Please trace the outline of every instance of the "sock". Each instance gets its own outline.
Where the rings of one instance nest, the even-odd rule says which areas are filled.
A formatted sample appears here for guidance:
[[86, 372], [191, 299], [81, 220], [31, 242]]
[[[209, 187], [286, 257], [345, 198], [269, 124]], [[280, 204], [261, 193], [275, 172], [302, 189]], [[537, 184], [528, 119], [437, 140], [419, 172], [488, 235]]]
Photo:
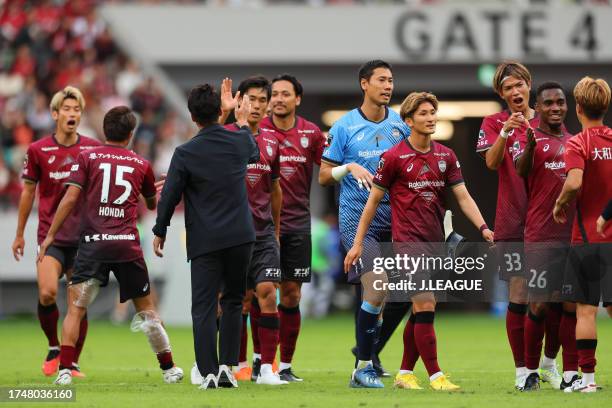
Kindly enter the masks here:
[[566, 312], [564, 311], [560, 322], [559, 333], [560, 341], [562, 345], [563, 372], [578, 372], [578, 355], [576, 347], [576, 314], [571, 312]]
[[406, 324], [403, 335], [403, 355], [401, 365], [401, 371], [408, 371], [412, 372], [417, 361], [418, 361], [419, 355], [415, 340], [415, 315], [411, 314]]
[[413, 370], [408, 370], [400, 369], [399, 372], [400, 375], [409, 374], [413, 374]]
[[544, 355], [550, 359], [555, 359], [559, 351], [561, 345], [560, 341], [559, 330], [563, 309], [561, 303], [549, 303], [545, 319], [545, 336]]
[[582, 384], [585, 385], [592, 384], [596, 384], [595, 381], [595, 374], [594, 372], [588, 373], [584, 373], [583, 371]]
[[526, 367], [516, 367], [516, 377], [519, 377], [524, 375], [527, 374], [527, 370]]
[[374, 340], [373, 347], [373, 361], [375, 356], [377, 355], [376, 351], [378, 348], [378, 344], [380, 340], [380, 338], [381, 328], [383, 324], [383, 320], [384, 319], [380, 318], [377, 320], [376, 327]]
[[370, 360], [358, 360], [357, 364], [356, 365], [356, 369], [361, 369], [366, 367], [367, 366], [372, 364], [372, 361]]
[[261, 352], [258, 326], [259, 328], [259, 320], [261, 312], [256, 298], [253, 298], [251, 305], [250, 315], [251, 321], [251, 333], [253, 345], [253, 353], [260, 354]]
[[72, 364], [74, 360], [75, 356], [76, 350], [74, 346], [62, 345], [60, 348], [60, 369], [72, 369]]
[[414, 334], [416, 346], [429, 375], [431, 376], [441, 371], [437, 359], [437, 352], [436, 337], [434, 327], [434, 320], [435, 312], [419, 312], [415, 314], [415, 323]]
[[527, 305], [513, 303], [509, 303], [506, 318], [506, 327], [507, 335], [512, 352], [515, 364], [515, 367], [525, 367], [524, 334], [524, 328], [525, 314], [527, 309]]
[[402, 322], [405, 316], [408, 312], [411, 306], [411, 302], [388, 302], [384, 304], [383, 313], [383, 320], [378, 337], [378, 340], [375, 346], [374, 352], [377, 356], [381, 352], [397, 328]]
[[292, 367], [291, 363], [288, 363], [280, 362], [279, 369], [279, 371], [282, 371], [286, 369], [290, 369]]
[[278, 306], [280, 321], [280, 362], [291, 363], [299, 334], [301, 323], [301, 315], [299, 305], [292, 308], [286, 307], [281, 304]]
[[80, 323], [79, 331], [79, 335], [75, 345], [76, 352], [75, 359], [74, 363], [77, 365], [82, 351], [87, 334], [88, 328], [88, 317], [86, 312]]
[[241, 338], [239, 356], [239, 362], [245, 362], [247, 359], [247, 347], [248, 337], [247, 326], [248, 314], [243, 314], [242, 317]]
[[555, 367], [556, 362], [554, 358], [549, 358], [551, 357], [544, 356], [540, 364], [540, 368], [545, 369], [551, 369]]
[[525, 338], [524, 342], [525, 348], [525, 365], [528, 370], [534, 370], [538, 368], [540, 359], [544, 336], [545, 328], [544, 316], [540, 317], [536, 316], [529, 311], [525, 320], [524, 334]]
[[[596, 360], [595, 355], [597, 344], [597, 339], [578, 339], [576, 343], [578, 355], [579, 365], [583, 373], [583, 378], [586, 373], [595, 373]], [[582, 383], [589, 384], [584, 379]]]
[[166, 351], [156, 354], [159, 363], [160, 369], [164, 370], [168, 370], [174, 366], [174, 364], [171, 351]]
[[253, 358], [254, 362], [256, 360], [261, 360], [261, 354], [259, 353], [253, 353]]
[[372, 305], [366, 301], [363, 301], [359, 312], [357, 325], [358, 327], [358, 336], [357, 340], [358, 352], [358, 360], [363, 361], [371, 361], [372, 354], [376, 331], [378, 319], [381, 310], [381, 306], [377, 307]]
[[261, 364], [272, 364], [276, 355], [276, 353], [279, 341], [279, 321], [278, 312], [272, 313], [264, 313], [262, 312], [259, 319], [259, 335], [261, 351]]
[[247, 368], [248, 366], [248, 362], [246, 361], [241, 361], [240, 363], [239, 361], [238, 368], [237, 366], [238, 370], [238, 371], [244, 368]]
[[59, 318], [59, 312], [56, 303], [49, 305], [45, 306], [39, 303], [38, 302], [37, 312], [40, 325], [48, 340], [48, 346], [53, 347], [59, 346], [59, 343], [57, 331], [57, 325]]
[[435, 380], [444, 374], [442, 373], [444, 372], [439, 371], [438, 372], [433, 374], [433, 375], [430, 376], [430, 382]]

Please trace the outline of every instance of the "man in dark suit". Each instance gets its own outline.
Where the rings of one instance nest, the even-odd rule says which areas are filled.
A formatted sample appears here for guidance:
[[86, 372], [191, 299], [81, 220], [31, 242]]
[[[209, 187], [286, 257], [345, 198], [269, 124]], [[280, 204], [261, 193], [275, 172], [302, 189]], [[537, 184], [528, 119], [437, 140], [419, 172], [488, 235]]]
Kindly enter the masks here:
[[[199, 132], [189, 141], [178, 147], [173, 155], [158, 207], [156, 224], [153, 229], [155, 253], [161, 257], [167, 229], [177, 204], [184, 196], [187, 246], [187, 258], [191, 261], [192, 313], [194, 344], [197, 366], [203, 379], [201, 388], [238, 387], [231, 370], [231, 366], [237, 365], [240, 339], [242, 302], [246, 289], [246, 278], [251, 256], [255, 233], [251, 214], [249, 209], [245, 179], [248, 162], [259, 161], [259, 150], [246, 121], [251, 106], [245, 97], [235, 114], [240, 130], [235, 132], [224, 129], [217, 120], [221, 112], [219, 95], [212, 86], [205, 84], [192, 89], [188, 98], [188, 106], [192, 119], [199, 126]], [[217, 355], [217, 305], [219, 292], [222, 313], [219, 330], [219, 359]]]

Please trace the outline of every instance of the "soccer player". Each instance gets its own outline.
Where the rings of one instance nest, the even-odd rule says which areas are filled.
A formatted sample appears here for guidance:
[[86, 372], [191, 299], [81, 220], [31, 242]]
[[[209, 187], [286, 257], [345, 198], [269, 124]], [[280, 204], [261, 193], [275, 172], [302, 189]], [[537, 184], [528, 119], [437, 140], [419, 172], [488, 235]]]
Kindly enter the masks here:
[[[393, 78], [391, 65], [381, 60], [374, 60], [366, 63], [360, 68], [358, 77], [363, 95], [363, 101], [360, 107], [352, 110], [336, 122], [330, 130], [322, 160], [319, 178], [320, 185], [331, 185], [340, 182], [339, 213], [339, 227], [343, 246], [348, 251], [353, 245], [359, 218], [367, 201], [373, 178], [380, 155], [409, 135], [410, 131], [398, 114], [388, 107], [393, 91]], [[380, 254], [379, 243], [390, 242], [391, 216], [388, 198], [384, 197], [366, 237], [368, 252], [362, 269], [353, 268], [347, 277], [350, 283], [362, 285], [362, 301], [357, 318], [357, 359], [350, 383], [351, 387], [382, 388], [383, 386], [372, 363], [376, 334], [382, 324], [380, 317], [385, 294], [372, 288], [372, 282], [374, 278], [372, 260]]]
[[[567, 112], [566, 98], [561, 85], [555, 82], [546, 82], [538, 87], [536, 94], [536, 110], [540, 120], [537, 129], [529, 129], [517, 139], [519, 147], [513, 152], [518, 174], [527, 179], [528, 204], [525, 225], [525, 258], [528, 271], [529, 311], [525, 324], [529, 329], [524, 332], [532, 337], [525, 340], [525, 363], [528, 375], [523, 386], [523, 391], [539, 389], [538, 367], [540, 360], [545, 329], [545, 317], [562, 313], [562, 318], [546, 318], [546, 322], [559, 322], [558, 331], [563, 350], [563, 378], [558, 374], [555, 361], [558, 348], [551, 349], [548, 341], [540, 369], [542, 376], [554, 389], [565, 388], [578, 378], [578, 363], [575, 344], [575, 305], [571, 303], [559, 304], [561, 288], [571, 233], [571, 226], [555, 224], [552, 218], [552, 210], [565, 180], [565, 163], [564, 159], [565, 145], [571, 136], [563, 125]], [[568, 219], [573, 220], [573, 208], [568, 213]]]
[[[473, 224], [480, 229], [483, 238], [489, 242], [493, 241], [493, 232], [489, 230], [476, 204], [466, 188], [455, 153], [451, 149], [430, 140], [436, 129], [438, 102], [434, 95], [424, 92], [413, 92], [402, 102], [400, 116], [411, 129], [410, 138], [398, 143], [382, 155], [369, 197], [360, 219], [353, 245], [344, 261], [345, 271], [351, 269], [362, 256], [372, 222], [378, 216], [377, 208], [389, 192], [392, 220], [391, 224], [393, 243], [403, 243], [444, 242], [444, 195], [446, 188], [450, 187], [462, 210]], [[420, 355], [430, 377], [430, 386], [435, 390], [453, 391], [460, 388], [449, 381], [439, 367], [437, 357], [436, 337], [433, 325], [436, 302], [433, 293], [420, 291], [412, 295], [413, 313], [408, 323], [409, 336], [404, 336], [404, 356], [401, 369], [396, 377], [395, 385], [401, 388], [420, 389], [413, 372], [414, 366]]]
[[[524, 339], [531, 336], [525, 333], [525, 314], [527, 310], [527, 288], [522, 250], [524, 234], [524, 224], [527, 206], [527, 195], [524, 181], [515, 170], [512, 155], [518, 137], [524, 134], [529, 127], [534, 128], [538, 126], [539, 119], [529, 104], [531, 85], [531, 75], [525, 66], [517, 62], [509, 61], [498, 66], [493, 79], [493, 88], [507, 105], [508, 109], [484, 118], [479, 133], [476, 150], [484, 157], [487, 168], [498, 171], [498, 189], [495, 222], [495, 231], [500, 277], [509, 283], [509, 303], [506, 318], [506, 329], [516, 368], [515, 387], [519, 390], [526, 377]], [[548, 324], [546, 332], [546, 342], [551, 342], [550, 349], [558, 348], [558, 333], [550, 328], [556, 326]]]
[[121, 303], [132, 299], [137, 312], [132, 325], [133, 330], [139, 329], [145, 333], [162, 369], [163, 380], [168, 383], [177, 383], [183, 378], [183, 371], [174, 365], [168, 336], [150, 295], [150, 284], [136, 225], [140, 195], [145, 197], [147, 208], [153, 211], [156, 207], [156, 187], [153, 173], [150, 163], [127, 148], [136, 125], [136, 117], [127, 107], [119, 106], [107, 112], [102, 123], [106, 140], [105, 145], [79, 154], [76, 161], [71, 167], [67, 190], [58, 207], [46, 237], [40, 247], [38, 262], [43, 262], [47, 253], [58, 237], [60, 229], [80, 201], [81, 191], [84, 197], [83, 210], [78, 251], [68, 290], [68, 311], [63, 323], [59, 373], [54, 383], [67, 386], [72, 383], [71, 365], [76, 353], [75, 345], [79, 335], [79, 323], [101, 287], [108, 284], [109, 274], [112, 270], [119, 283]]
[[[280, 303], [278, 307], [280, 322], [280, 379], [288, 382], [303, 381], [292, 371], [292, 361], [301, 325], [301, 317], [299, 307], [302, 283], [311, 281], [311, 259], [312, 255], [311, 240], [310, 189], [314, 164], [320, 165], [325, 139], [316, 125], [296, 115], [296, 109], [300, 105], [303, 94], [302, 84], [293, 76], [283, 73], [272, 80], [272, 92], [270, 103], [272, 114], [263, 119], [259, 126], [262, 131], [275, 130], [279, 141], [280, 157], [280, 185], [283, 192], [280, 225], [280, 256], [282, 277], [280, 287]], [[256, 314], [258, 306], [254, 301], [252, 309]]]
[[[77, 131], [85, 104], [82, 94], [77, 88], [69, 86], [53, 95], [50, 105], [51, 116], [56, 123], [55, 132], [31, 144], [26, 153], [23, 173], [24, 185], [19, 204], [18, 222], [16, 234], [12, 247], [13, 255], [18, 262], [23, 255], [25, 244], [23, 236], [26, 225], [35, 197], [37, 186], [39, 196], [38, 221], [38, 245], [40, 245], [47, 233], [64, 191], [63, 183], [69, 177], [71, 168], [80, 152], [101, 145], [97, 140], [81, 135]], [[47, 376], [54, 375], [58, 371], [60, 347], [57, 332], [57, 326], [59, 315], [56, 300], [59, 279], [65, 274], [69, 281], [79, 240], [78, 229], [81, 211], [81, 206], [77, 206], [76, 210], [69, 216], [58, 234], [55, 242], [48, 250], [41, 262], [37, 263], [38, 303], [38, 319], [48, 341], [48, 352], [42, 366], [43, 373]], [[86, 313], [80, 323], [80, 335], [76, 342], [76, 351], [72, 365], [73, 376], [83, 377], [79, 370], [78, 361], [87, 334], [88, 322]]]
[[[273, 371], [272, 365], [274, 361], [279, 341], [279, 316], [277, 305], [276, 289], [281, 279], [279, 245], [282, 192], [280, 184], [280, 166], [279, 143], [275, 131], [269, 128], [261, 129], [259, 124], [265, 116], [271, 93], [271, 85], [265, 77], [250, 77], [241, 82], [238, 88], [239, 95], [247, 96], [251, 104], [251, 110], [247, 119], [248, 125], [257, 142], [260, 153], [260, 161], [248, 165], [246, 179], [248, 198], [256, 232], [256, 240], [249, 270], [248, 287], [255, 290], [257, 305], [255, 312], [251, 314], [251, 323], [253, 332], [254, 354], [252, 373], [248, 378], [254, 378], [257, 384], [276, 385], [288, 384], [288, 381], [281, 380], [278, 374]], [[243, 315], [240, 363], [236, 379], [246, 379], [245, 375], [239, 376], [246, 364], [246, 320]], [[238, 131], [239, 127], [235, 123], [225, 126], [228, 129]]]
[[568, 222], [567, 214], [571, 204], [576, 198], [576, 213], [573, 224], [571, 246], [565, 277], [564, 288], [570, 289], [571, 300], [577, 302], [577, 319], [576, 332], [578, 360], [583, 376], [581, 380], [576, 381], [564, 392], [597, 392], [595, 374], [597, 337], [596, 332], [596, 316], [600, 299], [607, 305], [612, 299], [612, 225], [607, 225], [603, 230], [604, 237], [596, 231], [596, 221], [612, 194], [612, 129], [604, 125], [603, 119], [609, 107], [611, 96], [610, 87], [605, 80], [583, 77], [574, 88], [577, 115], [583, 130], [568, 141], [565, 156], [567, 177], [553, 210], [554, 220], [559, 223]]

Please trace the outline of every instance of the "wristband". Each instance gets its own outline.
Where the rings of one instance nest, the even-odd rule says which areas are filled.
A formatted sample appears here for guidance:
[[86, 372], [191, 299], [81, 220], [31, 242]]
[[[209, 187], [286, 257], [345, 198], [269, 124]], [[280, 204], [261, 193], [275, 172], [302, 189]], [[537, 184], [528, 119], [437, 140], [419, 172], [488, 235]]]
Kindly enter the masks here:
[[489, 229], [486, 223], [485, 223], [481, 225], [479, 229], [480, 232], [482, 232], [486, 229]]
[[340, 182], [349, 172], [347, 164], [346, 164], [332, 168], [331, 173], [332, 177], [337, 181]]
[[503, 128], [500, 131], [499, 136], [504, 139], [507, 139], [510, 134], [510, 132], [505, 132]]

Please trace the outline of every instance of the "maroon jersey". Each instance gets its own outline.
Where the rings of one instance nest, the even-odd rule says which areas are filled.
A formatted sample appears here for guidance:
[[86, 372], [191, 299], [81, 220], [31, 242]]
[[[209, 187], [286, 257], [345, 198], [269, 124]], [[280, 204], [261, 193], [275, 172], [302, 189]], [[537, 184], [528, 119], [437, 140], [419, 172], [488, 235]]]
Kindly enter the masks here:
[[[269, 129], [261, 130], [254, 136], [257, 142], [260, 153], [260, 160], [256, 163], [247, 165], [246, 182], [249, 205], [253, 218], [256, 235], [259, 236], [274, 234], [274, 224], [272, 214], [271, 203], [272, 183], [280, 177], [280, 165], [279, 144], [274, 130]], [[239, 129], [235, 124], [231, 124], [224, 127], [229, 130], [238, 131]]]
[[[58, 143], [54, 135], [50, 135], [31, 144], [28, 148], [25, 160], [22, 178], [38, 184], [39, 203], [38, 210], [38, 244], [40, 245], [45, 238], [47, 234], [55, 213], [65, 191], [64, 184], [70, 175], [71, 169], [75, 163], [80, 152], [102, 145], [97, 140], [79, 135], [76, 143], [70, 146], [65, 146]], [[74, 210], [66, 220], [58, 232], [54, 244], [60, 246], [77, 246], [79, 241], [79, 229], [82, 205], [78, 203]]]
[[316, 125], [296, 115], [295, 126], [287, 131], [280, 130], [274, 126], [271, 117], [264, 118], [259, 126], [263, 130], [275, 130], [280, 146], [280, 164], [281, 186], [283, 193], [283, 200], [281, 212], [281, 233], [310, 233], [311, 229], [310, 202], [310, 191], [314, 163], [320, 166], [321, 158], [325, 143], [325, 139], [320, 130]]
[[[528, 200], [524, 234], [526, 242], [569, 242], [571, 234], [571, 224], [574, 213], [574, 205], [568, 213], [568, 224], [558, 224], [554, 222], [552, 215], [555, 202], [561, 191], [566, 177], [564, 156], [565, 152], [565, 146], [571, 135], [564, 129], [564, 136], [556, 136], [545, 133], [538, 129], [534, 130], [537, 144], [534, 151], [532, 167], [527, 179], [527, 188]], [[527, 137], [525, 132], [518, 139], [519, 146], [513, 153], [515, 162], [522, 155], [527, 143]]]
[[132, 151], [118, 146], [106, 145], [80, 154], [67, 183], [80, 187], [85, 198], [85, 205], [81, 228], [81, 239], [79, 245], [79, 255], [86, 259], [101, 262], [129, 262], [143, 257], [136, 225], [138, 216], [139, 197], [141, 193], [146, 198], [156, 196], [155, 180], [150, 163]]
[[565, 154], [566, 170], [579, 169], [584, 170], [582, 186], [578, 194], [576, 205], [576, 215], [574, 219], [572, 234], [572, 243], [593, 242], [612, 242], [612, 223], [608, 223], [604, 229], [605, 238], [596, 232], [596, 221], [612, 196], [612, 129], [606, 126], [590, 128], [579, 133], [568, 141]]
[[376, 174], [374, 178], [374, 184], [389, 191], [391, 206], [391, 223], [393, 242], [444, 242], [444, 228], [443, 223], [445, 211], [444, 191], [447, 186], [453, 186], [464, 182], [459, 163], [454, 152], [449, 148], [433, 141], [429, 152], [424, 153], [414, 150], [407, 139], [391, 148], [381, 156]]
[[[527, 195], [525, 182], [516, 172], [513, 161], [513, 150], [518, 147], [518, 139], [525, 134], [527, 126], [512, 131], [507, 140], [503, 159], [498, 170], [498, 189], [495, 222], [495, 240], [523, 240], [524, 226], [527, 207]], [[491, 115], [484, 118], [479, 133], [476, 150], [484, 156], [485, 152], [492, 147], [499, 136], [505, 122], [512, 114], [507, 110]], [[532, 128], [536, 128], [539, 123], [539, 118], [535, 117], [529, 121]]]

